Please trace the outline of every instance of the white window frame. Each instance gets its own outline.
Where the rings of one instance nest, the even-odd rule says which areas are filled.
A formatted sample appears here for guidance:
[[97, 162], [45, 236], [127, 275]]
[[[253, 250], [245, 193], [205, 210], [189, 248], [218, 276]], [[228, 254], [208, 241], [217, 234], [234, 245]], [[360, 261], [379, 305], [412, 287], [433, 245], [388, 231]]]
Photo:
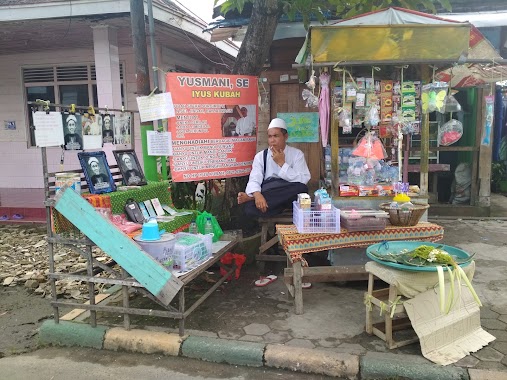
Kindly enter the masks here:
[[[60, 101], [60, 86], [71, 85], [81, 85], [86, 84], [88, 87], [88, 97], [91, 105], [99, 102], [94, 97], [93, 85], [97, 85], [97, 80], [92, 78], [92, 67], [94, 67], [95, 63], [91, 63], [79, 63], [55, 65], [26, 66], [22, 68], [23, 95], [25, 105], [27, 102], [27, 88], [34, 87], [48, 87], [52, 86], [54, 90], [55, 102], [58, 105]], [[73, 80], [58, 80], [57, 68], [68, 67], [75, 67], [78, 66], [87, 66], [87, 79]], [[25, 83], [24, 69], [36, 69], [39, 68], [53, 68], [53, 81], [30, 82]], [[27, 147], [36, 147], [30, 124], [30, 107], [25, 107], [26, 117], [27, 139]], [[124, 97], [126, 97], [125, 88], [125, 63], [120, 61], [120, 85], [122, 86]], [[55, 107], [55, 110], [61, 112], [67, 110], [67, 108], [59, 107]], [[86, 105], [78, 105], [81, 106], [88, 106]]]

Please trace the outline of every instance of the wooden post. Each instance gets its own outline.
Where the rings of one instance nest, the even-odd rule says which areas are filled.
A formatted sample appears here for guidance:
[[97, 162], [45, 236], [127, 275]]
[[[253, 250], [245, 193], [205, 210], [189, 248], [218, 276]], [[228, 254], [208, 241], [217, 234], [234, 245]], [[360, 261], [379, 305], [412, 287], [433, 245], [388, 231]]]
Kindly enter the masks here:
[[332, 196], [334, 197], [339, 196], [339, 188], [338, 184], [339, 178], [339, 167], [338, 163], [339, 151], [339, 129], [338, 120], [334, 117], [334, 113], [332, 111], [331, 120], [331, 131], [330, 135], [331, 155], [331, 168], [332, 190]]

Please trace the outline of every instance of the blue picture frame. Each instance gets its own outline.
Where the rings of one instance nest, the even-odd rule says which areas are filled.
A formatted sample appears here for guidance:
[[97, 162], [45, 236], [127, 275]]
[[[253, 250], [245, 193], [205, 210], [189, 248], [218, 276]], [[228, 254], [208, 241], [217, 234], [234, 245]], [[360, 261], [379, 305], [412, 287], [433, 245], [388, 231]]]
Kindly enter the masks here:
[[101, 151], [95, 152], [79, 152], [78, 157], [87, 183], [91, 194], [98, 194], [114, 192], [116, 190], [116, 186], [108, 165], [105, 152]]

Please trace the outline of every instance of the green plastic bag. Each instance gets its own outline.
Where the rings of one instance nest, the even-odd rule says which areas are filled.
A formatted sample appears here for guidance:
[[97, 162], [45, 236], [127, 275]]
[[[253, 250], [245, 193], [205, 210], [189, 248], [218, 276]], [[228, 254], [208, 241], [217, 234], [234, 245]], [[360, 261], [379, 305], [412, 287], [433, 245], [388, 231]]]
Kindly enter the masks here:
[[214, 236], [213, 237], [213, 242], [214, 242], [218, 241], [223, 234], [223, 231], [216, 219], [213, 215], [205, 211], [203, 212], [198, 212], [198, 214], [196, 218], [196, 223], [199, 233], [204, 234], [205, 226], [208, 217], [211, 218], [211, 222], [212, 224]]

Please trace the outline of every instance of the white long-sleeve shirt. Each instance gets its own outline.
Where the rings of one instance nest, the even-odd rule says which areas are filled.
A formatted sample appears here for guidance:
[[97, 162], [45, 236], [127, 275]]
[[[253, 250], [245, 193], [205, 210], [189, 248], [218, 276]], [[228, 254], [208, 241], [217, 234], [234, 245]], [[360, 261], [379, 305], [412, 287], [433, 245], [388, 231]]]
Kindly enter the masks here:
[[285, 164], [281, 167], [273, 160], [269, 148], [266, 160], [266, 171], [265, 176], [263, 176], [264, 164], [263, 151], [259, 152], [255, 155], [248, 183], [245, 191], [247, 195], [252, 196], [253, 193], [257, 191], [261, 191], [261, 185], [264, 179], [267, 179], [272, 177], [284, 179], [289, 182], [299, 182], [305, 184], [307, 184], [311, 177], [303, 152], [296, 148], [286, 145], [284, 150], [285, 158]]
[[254, 118], [250, 116], [246, 116], [246, 117], [241, 118], [237, 121], [236, 128], [236, 132], [238, 136], [248, 135], [252, 134], [255, 127], [255, 120]]

